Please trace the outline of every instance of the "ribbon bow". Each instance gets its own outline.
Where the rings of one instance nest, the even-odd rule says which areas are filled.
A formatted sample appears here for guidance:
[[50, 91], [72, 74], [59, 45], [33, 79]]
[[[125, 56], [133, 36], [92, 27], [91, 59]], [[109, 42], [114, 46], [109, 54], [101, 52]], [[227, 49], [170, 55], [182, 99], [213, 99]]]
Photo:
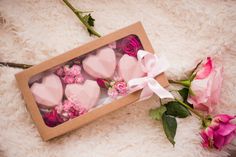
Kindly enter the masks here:
[[168, 63], [166, 59], [162, 57], [158, 57], [158, 56], [149, 52], [143, 50], [139, 50], [137, 54], [138, 62], [140, 63], [142, 70], [148, 74], [144, 77], [139, 78], [135, 78], [129, 81], [128, 80], [128, 85], [129, 89], [134, 90], [140, 89], [144, 88], [143, 89], [140, 96], [140, 100], [144, 100], [152, 96], [153, 94], [154, 93], [160, 97], [161, 99], [164, 98], [174, 98], [172, 94], [167, 90], [160, 85], [154, 78], [156, 76], [167, 70], [168, 66]]

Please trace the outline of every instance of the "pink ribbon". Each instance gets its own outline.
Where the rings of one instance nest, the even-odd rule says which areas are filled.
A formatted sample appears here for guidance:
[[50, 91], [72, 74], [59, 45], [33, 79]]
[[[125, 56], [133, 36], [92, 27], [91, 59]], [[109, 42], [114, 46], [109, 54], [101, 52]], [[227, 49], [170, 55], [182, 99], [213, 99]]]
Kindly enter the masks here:
[[139, 50], [137, 54], [138, 62], [140, 62], [140, 64], [142, 68], [143, 71], [147, 73], [148, 74], [144, 77], [139, 78], [135, 78], [129, 81], [128, 82], [128, 86], [131, 91], [134, 91], [138, 89], [143, 89], [140, 96], [140, 100], [144, 100], [150, 98], [153, 94], [154, 93], [162, 99], [163, 98], [174, 98], [172, 94], [167, 90], [160, 85], [154, 78], [156, 76], [167, 70], [168, 66], [168, 63], [166, 59], [162, 57], [158, 57], [158, 56], [149, 52], [143, 50]]

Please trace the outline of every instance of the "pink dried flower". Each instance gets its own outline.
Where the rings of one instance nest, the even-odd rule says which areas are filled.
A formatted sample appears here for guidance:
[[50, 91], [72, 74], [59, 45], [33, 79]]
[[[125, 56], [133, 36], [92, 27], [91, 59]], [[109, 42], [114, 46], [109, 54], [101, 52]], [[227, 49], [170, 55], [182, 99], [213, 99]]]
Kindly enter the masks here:
[[75, 82], [75, 80], [73, 76], [67, 75], [62, 78], [62, 79], [65, 84], [71, 84]]
[[127, 87], [127, 83], [123, 81], [118, 81], [120, 82], [116, 82], [114, 85], [115, 89], [117, 90], [119, 94], [123, 95], [127, 94], [128, 88]]
[[67, 75], [72, 76], [76, 76], [81, 74], [81, 67], [78, 65], [74, 65], [71, 67], [70, 67], [67, 65], [64, 66], [64, 71], [65, 75], [69, 76]]
[[109, 90], [107, 92], [108, 96], [113, 97], [111, 98], [116, 98], [119, 94], [117, 90], [115, 88], [111, 87], [107, 89]]
[[55, 107], [56, 110], [59, 115], [60, 115], [63, 120], [64, 121], [68, 121], [66, 120], [72, 119], [85, 113], [88, 112], [85, 108], [81, 107], [81, 105], [77, 104], [77, 105], [68, 100], [64, 100], [63, 104], [61, 104]]
[[136, 57], [137, 55], [138, 50], [142, 49], [142, 46], [139, 39], [134, 35], [130, 35], [130, 36], [124, 38], [124, 40], [123, 38], [119, 44], [118, 48], [120, 48], [124, 53], [130, 55], [128, 56], [132, 56]]
[[201, 135], [203, 141], [202, 142], [203, 147], [208, 148], [212, 148], [221, 149], [226, 145], [230, 143], [236, 135], [236, 124], [231, 123], [230, 121], [236, 118], [234, 117], [236, 116], [232, 116], [225, 114], [219, 114], [221, 115], [217, 115], [208, 123], [210, 123], [205, 129], [201, 131], [200, 135]]
[[74, 83], [83, 83], [84, 81], [84, 77], [81, 75], [79, 75], [74, 78]]
[[73, 65], [70, 69], [71, 72], [73, 76], [77, 76], [81, 74], [81, 67], [78, 65]]

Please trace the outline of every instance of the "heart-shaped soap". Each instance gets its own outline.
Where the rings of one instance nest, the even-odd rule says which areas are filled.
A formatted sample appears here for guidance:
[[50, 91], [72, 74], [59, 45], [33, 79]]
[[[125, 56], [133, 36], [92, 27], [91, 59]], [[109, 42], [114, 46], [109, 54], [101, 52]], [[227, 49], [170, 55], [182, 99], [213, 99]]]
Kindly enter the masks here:
[[79, 104], [80, 105], [88, 110], [95, 106], [97, 102], [100, 95], [100, 89], [96, 81], [88, 80], [87, 80], [83, 83], [85, 84], [68, 84], [65, 89], [65, 94], [68, 100], [69, 100], [75, 104]]
[[113, 49], [109, 47], [104, 47], [98, 50], [94, 56], [93, 54], [86, 57], [82, 62], [84, 70], [90, 75], [95, 78], [110, 78], [114, 73], [116, 66], [116, 58], [115, 53]]
[[141, 77], [145, 75], [145, 71], [144, 73], [141, 67], [141, 65], [135, 57], [130, 56], [126, 54], [124, 54], [120, 59], [118, 65], [118, 72], [120, 76], [121, 77], [127, 82], [132, 79], [135, 78]]
[[60, 79], [57, 75], [53, 74], [51, 74], [44, 77], [43, 76], [42, 83], [33, 83], [33, 84], [30, 89], [32, 93], [35, 98], [36, 102], [45, 107], [53, 107], [61, 102], [63, 95], [63, 89], [62, 84]]

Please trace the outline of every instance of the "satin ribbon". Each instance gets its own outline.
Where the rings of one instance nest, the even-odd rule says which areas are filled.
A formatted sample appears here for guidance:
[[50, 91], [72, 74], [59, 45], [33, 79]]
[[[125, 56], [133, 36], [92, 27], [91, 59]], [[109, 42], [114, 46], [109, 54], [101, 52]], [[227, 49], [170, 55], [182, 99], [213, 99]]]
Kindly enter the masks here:
[[128, 86], [131, 91], [135, 91], [139, 89], [143, 89], [140, 96], [140, 100], [144, 100], [147, 99], [153, 95], [153, 93], [154, 93], [162, 99], [165, 98], [174, 98], [172, 94], [167, 90], [160, 85], [154, 78], [156, 76], [167, 70], [168, 66], [168, 61], [164, 58], [143, 50], [139, 50], [137, 54], [138, 62], [140, 63], [142, 70], [148, 74], [144, 77], [139, 78], [135, 78], [129, 81], [128, 82]]

